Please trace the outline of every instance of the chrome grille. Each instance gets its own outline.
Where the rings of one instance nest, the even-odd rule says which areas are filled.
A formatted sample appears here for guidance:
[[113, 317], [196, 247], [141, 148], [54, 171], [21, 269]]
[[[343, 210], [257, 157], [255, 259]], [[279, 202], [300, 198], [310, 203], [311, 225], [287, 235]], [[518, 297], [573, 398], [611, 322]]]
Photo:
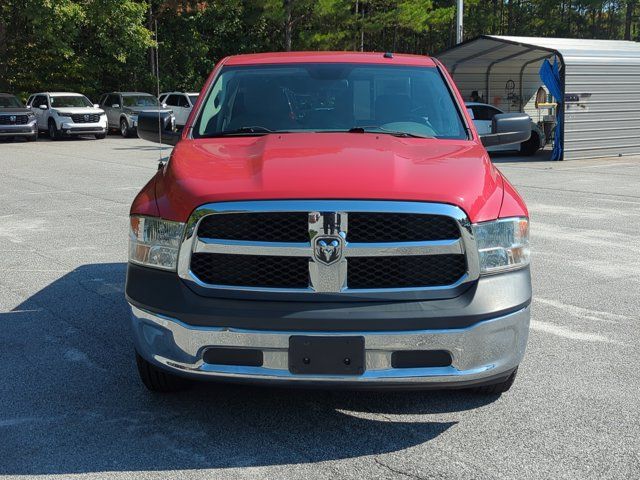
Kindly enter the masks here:
[[178, 274], [194, 288], [206, 295], [266, 298], [283, 295], [292, 300], [377, 300], [451, 298], [461, 293], [466, 284], [478, 278], [477, 254], [468, 219], [460, 209], [450, 205], [413, 202], [306, 200], [299, 201], [227, 202], [202, 206], [194, 212], [187, 225], [187, 233], [180, 252]]

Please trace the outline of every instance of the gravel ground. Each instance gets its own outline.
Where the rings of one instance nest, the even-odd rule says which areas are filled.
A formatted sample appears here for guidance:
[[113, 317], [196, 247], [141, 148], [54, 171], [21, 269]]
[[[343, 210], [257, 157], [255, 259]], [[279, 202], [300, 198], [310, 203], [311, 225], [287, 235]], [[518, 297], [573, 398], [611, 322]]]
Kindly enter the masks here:
[[203, 385], [185, 394], [153, 396], [138, 382], [123, 290], [126, 258], [127, 214], [131, 199], [156, 169], [159, 148], [139, 140], [110, 137], [103, 141], [83, 140], [0, 143], [0, 476], [16, 477], [282, 479], [314, 478], [573, 479], [640, 479], [640, 373], [640, 307], [640, 158], [550, 163], [541, 156], [528, 160], [500, 156], [494, 160], [524, 196], [531, 210], [535, 299], [529, 348], [514, 388], [502, 397], [483, 398], [460, 392], [352, 393]]

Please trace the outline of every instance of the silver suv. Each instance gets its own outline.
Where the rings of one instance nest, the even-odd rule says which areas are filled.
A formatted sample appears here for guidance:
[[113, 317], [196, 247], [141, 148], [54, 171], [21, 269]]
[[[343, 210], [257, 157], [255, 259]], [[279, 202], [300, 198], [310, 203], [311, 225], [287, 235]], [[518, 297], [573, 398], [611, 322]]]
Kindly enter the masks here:
[[48, 132], [51, 139], [56, 140], [65, 136], [92, 135], [97, 139], [104, 139], [107, 131], [107, 122], [105, 112], [92, 103], [87, 97], [79, 93], [65, 92], [42, 92], [31, 95], [28, 100], [27, 105], [36, 117], [39, 130]]
[[16, 96], [6, 93], [0, 93], [0, 139], [10, 139], [18, 137], [22, 137], [29, 141], [33, 141], [37, 140], [38, 134], [37, 124], [35, 116], [30, 110], [26, 108]]
[[171, 109], [166, 109], [161, 107], [156, 97], [147, 93], [137, 92], [114, 92], [101, 95], [99, 106], [104, 109], [107, 115], [109, 128], [118, 129], [123, 137], [133, 136], [137, 130], [138, 114], [141, 112], [171, 112]]

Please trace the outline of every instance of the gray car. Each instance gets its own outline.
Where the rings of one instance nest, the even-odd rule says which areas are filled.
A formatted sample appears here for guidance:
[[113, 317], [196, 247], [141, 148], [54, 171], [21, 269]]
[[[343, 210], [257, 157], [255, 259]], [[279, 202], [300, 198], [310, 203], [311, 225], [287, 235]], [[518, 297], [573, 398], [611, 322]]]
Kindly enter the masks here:
[[161, 107], [156, 97], [150, 94], [141, 92], [112, 92], [101, 95], [99, 104], [107, 115], [109, 129], [118, 129], [123, 137], [129, 137], [135, 135], [138, 119], [139, 112], [171, 112], [171, 110]]
[[33, 141], [37, 140], [38, 134], [38, 129], [36, 116], [27, 108], [26, 108], [18, 98], [13, 95], [6, 93], [0, 93], [0, 138], [6, 139], [7, 138], [12, 139], [16, 137], [23, 137], [28, 141]]

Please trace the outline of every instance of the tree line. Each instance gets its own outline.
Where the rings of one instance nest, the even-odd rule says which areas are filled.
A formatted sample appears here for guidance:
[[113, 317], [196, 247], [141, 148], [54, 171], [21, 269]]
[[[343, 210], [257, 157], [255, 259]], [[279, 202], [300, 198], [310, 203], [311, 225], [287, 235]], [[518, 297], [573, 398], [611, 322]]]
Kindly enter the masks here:
[[[290, 50], [338, 50], [389, 51], [420, 54], [435, 54], [455, 44], [455, 0], [112, 0], [1, 0], [0, 5], [0, 90], [24, 96], [34, 91], [79, 91], [95, 99], [100, 93], [116, 90], [156, 91], [155, 71], [160, 72], [160, 90], [198, 91], [217, 60], [227, 55], [251, 52]], [[465, 0], [464, 38], [485, 34], [638, 40], [638, 0]]]

